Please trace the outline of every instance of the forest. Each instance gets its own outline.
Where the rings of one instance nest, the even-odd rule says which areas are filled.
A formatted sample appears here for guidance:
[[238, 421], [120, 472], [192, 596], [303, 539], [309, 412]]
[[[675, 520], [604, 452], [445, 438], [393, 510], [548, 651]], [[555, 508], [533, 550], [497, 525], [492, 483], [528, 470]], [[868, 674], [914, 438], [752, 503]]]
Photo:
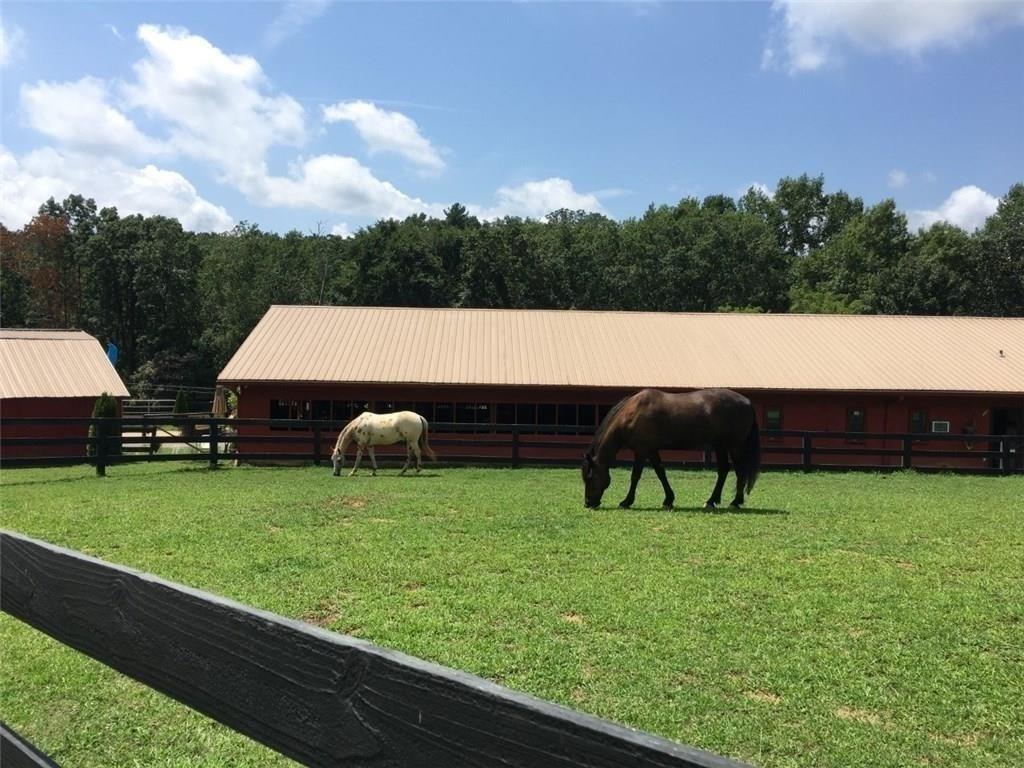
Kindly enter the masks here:
[[712, 312], [718, 311], [996, 316], [1024, 316], [1024, 182], [1013, 185], [984, 225], [972, 233], [941, 222], [918, 232], [909, 231], [906, 217], [889, 198], [871, 206], [842, 191], [826, 192], [823, 176], [781, 178], [771, 195], [753, 187], [739, 199], [718, 195], [649, 207], [641, 217], [617, 221], [600, 214], [566, 210], [552, 211], [544, 221], [511, 217], [481, 222], [456, 202], [441, 219], [417, 215], [401, 221], [383, 219], [345, 239], [319, 230], [273, 234], [245, 221], [224, 234], [190, 233], [174, 218], [121, 214], [78, 195], [44, 201], [35, 217], [20, 230], [0, 229], [0, 324], [9, 328], [79, 328], [119, 347], [118, 371], [132, 392], [183, 386], [208, 386], [271, 304], [574, 309]]

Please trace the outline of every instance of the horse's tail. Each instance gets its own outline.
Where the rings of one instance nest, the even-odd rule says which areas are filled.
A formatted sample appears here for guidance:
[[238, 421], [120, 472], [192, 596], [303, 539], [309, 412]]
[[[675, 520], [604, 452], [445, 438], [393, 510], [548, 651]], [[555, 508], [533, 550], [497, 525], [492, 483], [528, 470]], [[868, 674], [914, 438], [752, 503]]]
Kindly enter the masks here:
[[761, 444], [758, 424], [755, 418], [745, 440], [743, 448], [743, 460], [746, 470], [746, 493], [752, 492], [760, 471], [761, 451]]
[[418, 445], [422, 453], [431, 461], [436, 461], [437, 459], [436, 455], [430, 447], [428, 443], [428, 422], [424, 417], [420, 416], [421, 423], [422, 427], [418, 442]]

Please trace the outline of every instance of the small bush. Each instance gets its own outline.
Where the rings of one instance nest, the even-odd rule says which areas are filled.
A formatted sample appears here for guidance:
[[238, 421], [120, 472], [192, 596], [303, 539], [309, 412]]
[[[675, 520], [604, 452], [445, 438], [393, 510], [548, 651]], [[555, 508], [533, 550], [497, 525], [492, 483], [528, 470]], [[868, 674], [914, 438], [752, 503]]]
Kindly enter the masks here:
[[[117, 400], [105, 392], [97, 399], [92, 412], [92, 418], [116, 418], [118, 414]], [[116, 455], [121, 453], [121, 438], [120, 429], [109, 425], [105, 441], [107, 455]], [[88, 456], [95, 456], [97, 452], [97, 447], [96, 443], [90, 443], [87, 447]], [[93, 424], [89, 428], [89, 438], [95, 439], [97, 435], [97, 425]]]

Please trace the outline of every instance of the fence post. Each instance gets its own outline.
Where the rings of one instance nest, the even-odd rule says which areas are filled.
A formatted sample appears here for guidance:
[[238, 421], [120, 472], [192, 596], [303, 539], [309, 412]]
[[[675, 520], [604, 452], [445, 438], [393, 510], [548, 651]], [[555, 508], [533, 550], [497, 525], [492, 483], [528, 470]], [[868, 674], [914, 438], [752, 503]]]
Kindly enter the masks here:
[[806, 434], [802, 436], [802, 465], [803, 471], [808, 472], [812, 469], [812, 440], [811, 436]]
[[218, 420], [214, 417], [210, 422], [209, 448], [210, 452], [210, 469], [216, 469], [218, 465], [219, 444], [218, 443], [219, 431]]
[[902, 468], [906, 470], [911, 468], [912, 460], [912, 439], [904, 435], [902, 445], [903, 456], [902, 459]]
[[105, 417], [98, 417], [96, 421], [95, 439], [96, 461], [96, 475], [99, 477], [105, 477], [107, 448], [107, 429]]
[[519, 467], [519, 432], [518, 427], [514, 427], [512, 431], [512, 467]]
[[314, 465], [319, 467], [321, 464], [321, 454], [322, 429], [319, 425], [314, 428]]

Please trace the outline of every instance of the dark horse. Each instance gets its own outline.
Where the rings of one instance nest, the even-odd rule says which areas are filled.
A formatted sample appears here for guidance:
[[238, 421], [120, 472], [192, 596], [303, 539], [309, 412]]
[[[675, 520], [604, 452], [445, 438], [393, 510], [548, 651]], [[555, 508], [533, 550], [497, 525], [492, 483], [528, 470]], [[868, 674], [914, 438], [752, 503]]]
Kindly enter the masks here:
[[760, 460], [760, 437], [753, 406], [746, 397], [727, 389], [709, 389], [675, 395], [652, 389], [645, 389], [617, 403], [601, 423], [589, 448], [584, 455], [582, 473], [585, 486], [585, 506], [598, 508], [604, 492], [610, 484], [609, 468], [621, 448], [632, 449], [634, 457], [630, 488], [619, 506], [627, 508], [632, 505], [645, 462], [650, 462], [663, 486], [665, 494], [663, 507], [673, 507], [674, 494], [668, 483], [659, 451], [713, 447], [717, 456], [718, 476], [714, 489], [704, 506], [712, 508], [721, 502], [721, 494], [732, 460], [737, 478], [736, 496], [730, 504], [736, 508], [744, 503], [744, 493], [752, 491], [758, 475]]

